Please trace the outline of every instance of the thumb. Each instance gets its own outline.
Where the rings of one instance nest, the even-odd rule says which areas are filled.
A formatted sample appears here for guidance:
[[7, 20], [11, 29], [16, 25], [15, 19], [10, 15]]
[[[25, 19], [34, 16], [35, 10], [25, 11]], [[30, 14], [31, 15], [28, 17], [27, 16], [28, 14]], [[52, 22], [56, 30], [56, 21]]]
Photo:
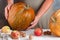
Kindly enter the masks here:
[[10, 10], [12, 5], [13, 4], [8, 4], [8, 10]]
[[34, 22], [31, 22], [32, 25]]
[[8, 9], [6, 5], [5, 10], [5, 17], [7, 20], [8, 14]]
[[34, 24], [35, 23], [35, 19], [34, 21], [30, 24]]

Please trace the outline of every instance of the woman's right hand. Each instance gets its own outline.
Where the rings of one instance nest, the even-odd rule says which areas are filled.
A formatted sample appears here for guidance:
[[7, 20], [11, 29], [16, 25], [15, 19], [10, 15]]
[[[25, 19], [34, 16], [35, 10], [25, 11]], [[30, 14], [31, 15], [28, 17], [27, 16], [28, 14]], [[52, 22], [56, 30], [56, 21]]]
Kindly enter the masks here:
[[11, 7], [14, 2], [14, 0], [7, 0], [8, 4], [5, 8], [5, 15], [6, 21], [8, 19], [9, 15], [9, 11]]

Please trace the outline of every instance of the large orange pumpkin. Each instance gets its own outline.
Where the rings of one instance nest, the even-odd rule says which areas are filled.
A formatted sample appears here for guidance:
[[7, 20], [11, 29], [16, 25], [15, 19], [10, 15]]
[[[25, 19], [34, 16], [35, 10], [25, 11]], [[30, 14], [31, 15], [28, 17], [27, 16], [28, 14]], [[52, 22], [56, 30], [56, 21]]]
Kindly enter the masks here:
[[9, 23], [12, 29], [17, 30], [24, 30], [29, 27], [30, 23], [34, 20], [35, 14], [33, 8], [26, 4], [22, 2], [17, 3], [13, 4], [10, 10], [9, 11], [8, 23]]
[[58, 10], [52, 15], [50, 19], [49, 26], [51, 30], [52, 33], [56, 36], [60, 36], [60, 9]]

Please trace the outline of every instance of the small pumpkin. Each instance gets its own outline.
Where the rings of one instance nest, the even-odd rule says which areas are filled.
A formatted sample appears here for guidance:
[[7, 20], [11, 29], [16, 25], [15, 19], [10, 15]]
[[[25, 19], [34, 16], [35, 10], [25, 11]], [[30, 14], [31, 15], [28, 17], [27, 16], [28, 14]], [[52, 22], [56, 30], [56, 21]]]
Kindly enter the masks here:
[[56, 36], [60, 36], [60, 9], [58, 10], [54, 13], [53, 14], [50, 19], [49, 23], [49, 27], [52, 33]]
[[34, 19], [35, 15], [34, 9], [28, 5], [22, 2], [17, 3], [13, 4], [10, 10], [9, 9], [9, 13], [8, 22], [12, 29], [17, 30], [24, 30], [28, 28], [30, 24]]

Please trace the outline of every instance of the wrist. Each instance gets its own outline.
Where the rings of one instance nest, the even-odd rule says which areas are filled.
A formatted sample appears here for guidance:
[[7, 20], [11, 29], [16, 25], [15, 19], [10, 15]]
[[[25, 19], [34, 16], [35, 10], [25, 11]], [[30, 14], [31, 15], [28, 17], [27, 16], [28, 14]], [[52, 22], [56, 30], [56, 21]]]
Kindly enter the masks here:
[[38, 16], [34, 17], [38, 20], [41, 18]]
[[13, 4], [14, 2], [14, 0], [7, 0], [8, 4]]
[[40, 20], [41, 16], [37, 14], [36, 17], [37, 18], [39, 18]]

